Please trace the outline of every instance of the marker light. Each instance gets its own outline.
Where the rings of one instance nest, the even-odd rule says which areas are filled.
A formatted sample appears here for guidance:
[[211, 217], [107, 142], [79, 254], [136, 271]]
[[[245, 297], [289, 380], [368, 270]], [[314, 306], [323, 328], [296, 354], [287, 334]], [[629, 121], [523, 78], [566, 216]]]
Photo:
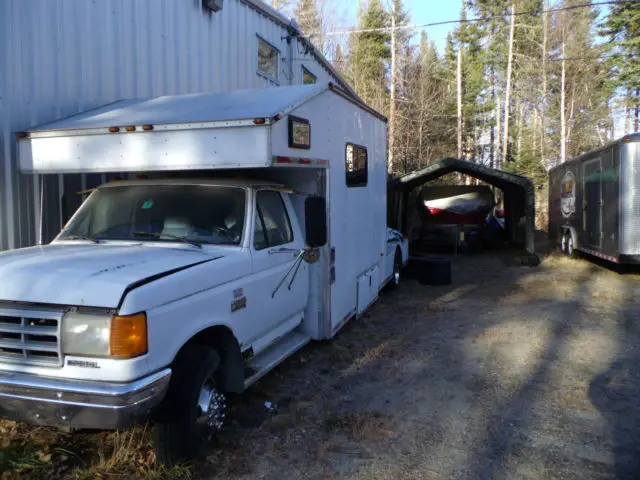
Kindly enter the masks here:
[[123, 358], [131, 358], [145, 354], [148, 350], [147, 325], [146, 313], [139, 313], [134, 315], [122, 316], [114, 316], [111, 321], [110, 348], [110, 352], [111, 356]]

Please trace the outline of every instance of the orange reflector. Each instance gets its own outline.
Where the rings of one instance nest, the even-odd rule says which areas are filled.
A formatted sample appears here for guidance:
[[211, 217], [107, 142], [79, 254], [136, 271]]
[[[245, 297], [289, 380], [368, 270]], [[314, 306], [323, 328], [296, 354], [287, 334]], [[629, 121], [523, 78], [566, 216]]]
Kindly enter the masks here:
[[29, 136], [28, 132], [16, 132], [15, 137], [16, 135], [16, 139], [21, 139], [28, 138]]
[[111, 322], [110, 345], [110, 352], [111, 356], [123, 358], [132, 358], [147, 353], [148, 349], [147, 332], [147, 321], [145, 312], [127, 316], [114, 316]]
[[150, 131], [154, 129], [153, 125], [143, 125], [142, 127], [144, 131]]
[[266, 122], [265, 118], [257, 118], [253, 120], [254, 124], [258, 125], [262, 125], [266, 123]]
[[134, 126], [126, 126], [125, 129], [127, 132], [134, 132], [136, 129], [136, 127]]
[[629, 138], [623, 138], [623, 142], [628, 143], [632, 142], [631, 141], [631, 139]]
[[109, 127], [109, 132], [112, 133], [116, 133], [120, 131], [120, 128], [118, 127]]

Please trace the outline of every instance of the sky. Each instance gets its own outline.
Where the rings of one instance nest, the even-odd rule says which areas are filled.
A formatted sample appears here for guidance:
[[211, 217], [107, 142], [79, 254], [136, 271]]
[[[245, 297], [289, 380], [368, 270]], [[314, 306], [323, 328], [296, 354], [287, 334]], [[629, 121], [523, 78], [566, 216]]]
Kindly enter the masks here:
[[[409, 13], [411, 24], [420, 24], [459, 19], [462, 4], [462, 0], [404, 0], [404, 4]], [[445, 47], [447, 34], [455, 28], [455, 24], [431, 27], [423, 29], [414, 29], [414, 41], [418, 42], [422, 31], [425, 30], [429, 38], [435, 41], [439, 52], [443, 52]], [[358, 2], [355, 0], [347, 0], [349, 4], [347, 16], [350, 24], [355, 26], [357, 6]]]

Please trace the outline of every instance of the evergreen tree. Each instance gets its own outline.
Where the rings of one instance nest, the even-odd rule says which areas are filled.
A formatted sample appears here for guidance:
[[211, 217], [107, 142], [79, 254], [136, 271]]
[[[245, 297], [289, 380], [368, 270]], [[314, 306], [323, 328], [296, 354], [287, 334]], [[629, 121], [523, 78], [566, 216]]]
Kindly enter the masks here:
[[310, 38], [311, 42], [318, 46], [322, 47], [322, 23], [315, 0], [298, 0], [294, 13], [297, 22], [302, 32], [306, 37]]
[[613, 89], [617, 89], [625, 98], [625, 103], [628, 110], [633, 107], [635, 120], [634, 125], [634, 131], [640, 131], [640, 2], [629, 0], [611, 5], [609, 14], [602, 26], [601, 33], [609, 38], [607, 49], [611, 57], [606, 60], [606, 65], [611, 73], [608, 84]]
[[376, 30], [351, 35], [349, 42], [349, 61], [348, 78], [358, 94], [369, 104], [374, 108], [382, 112], [386, 112], [388, 103], [387, 66], [391, 56], [390, 43], [390, 34], [386, 31], [380, 31], [380, 29], [388, 29], [390, 22], [389, 14], [382, 6], [381, 0], [371, 0], [366, 7], [359, 7], [357, 30]]

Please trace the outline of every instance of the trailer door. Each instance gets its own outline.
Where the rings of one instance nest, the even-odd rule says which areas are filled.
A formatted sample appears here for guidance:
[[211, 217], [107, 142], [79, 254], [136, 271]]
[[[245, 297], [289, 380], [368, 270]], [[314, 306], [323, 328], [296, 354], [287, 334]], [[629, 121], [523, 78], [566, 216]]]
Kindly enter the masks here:
[[583, 216], [584, 228], [587, 234], [587, 238], [590, 245], [599, 249], [601, 248], [602, 238], [602, 174], [601, 158], [586, 161], [584, 165], [584, 198], [583, 207], [585, 211]]

